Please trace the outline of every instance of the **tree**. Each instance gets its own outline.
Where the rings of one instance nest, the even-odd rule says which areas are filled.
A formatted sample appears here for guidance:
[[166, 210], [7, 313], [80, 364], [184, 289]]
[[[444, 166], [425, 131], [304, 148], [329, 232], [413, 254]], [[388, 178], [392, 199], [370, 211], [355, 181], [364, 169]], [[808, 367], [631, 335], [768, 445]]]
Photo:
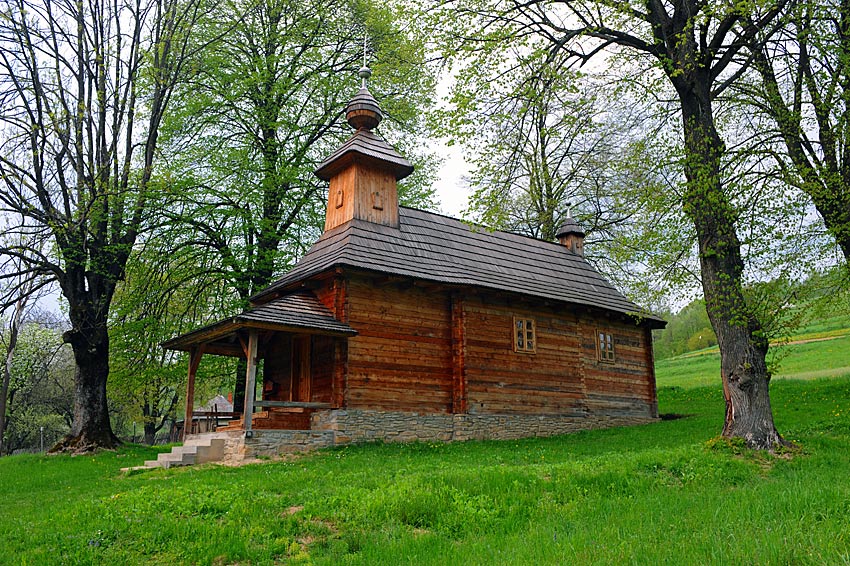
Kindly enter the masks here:
[[[3, 442], [7, 421], [7, 401], [8, 403], [13, 370], [13, 366], [21, 328], [32, 301], [38, 298], [33, 296], [36, 292], [36, 288], [40, 286], [40, 280], [31, 277], [23, 276], [23, 281], [13, 281], [8, 292], [3, 293], [4, 297], [3, 304], [11, 304], [12, 313], [9, 318], [6, 330], [3, 334], [2, 341], [5, 351], [5, 360], [0, 388], [0, 455], [3, 455]], [[11, 264], [16, 271], [21, 272], [20, 262], [12, 261]]]
[[623, 50], [614, 55], [635, 54], [638, 62], [652, 62], [675, 93], [681, 118], [685, 186], [679, 204], [692, 225], [697, 243], [702, 286], [708, 314], [721, 351], [721, 375], [727, 407], [722, 436], [743, 438], [751, 448], [769, 449], [784, 442], [774, 426], [768, 388], [770, 376], [765, 362], [769, 342], [744, 292], [742, 281], [744, 266], [736, 223], [739, 213], [723, 181], [722, 168], [726, 148], [717, 127], [713, 104], [736, 81], [748, 62], [739, 56], [758, 37], [766, 37], [787, 2], [768, 3], [750, 2], [732, 4], [689, 0], [635, 2], [579, 1], [554, 4], [534, 1], [519, 3], [472, 0], [452, 3], [453, 19], [463, 13], [471, 23], [452, 27], [448, 33], [460, 33], [475, 57], [492, 55], [484, 46], [516, 42], [523, 44], [525, 50], [547, 49], [553, 61], [565, 54], [584, 62], [615, 46]]
[[[42, 431], [47, 443], [54, 442], [69, 430], [73, 413], [73, 358], [67, 345], [63, 344], [61, 328], [55, 317], [50, 314], [29, 309], [18, 327], [13, 354], [7, 365], [9, 384], [5, 416], [6, 424], [3, 440], [3, 452], [10, 453], [20, 449], [39, 448]], [[14, 329], [8, 327], [2, 334], [2, 340], [8, 348]]]
[[783, 180], [799, 187], [808, 194], [830, 233], [841, 250], [846, 263], [850, 265], [850, 132], [850, 25], [850, 2], [843, 0], [824, 0], [817, 2], [798, 2], [787, 15], [787, 25], [766, 41], [752, 41], [751, 48], [754, 66], [761, 81], [739, 84], [739, 89], [753, 106], [775, 123], [775, 129], [785, 147], [785, 155], [780, 172]]
[[622, 222], [630, 212], [607, 205], [611, 200], [606, 196], [619, 192], [609, 185], [620, 185], [626, 176], [631, 186], [640, 173], [635, 167], [651, 161], [647, 140], [651, 126], [641, 105], [630, 99], [628, 93], [593, 76], [570, 71], [562, 57], [553, 60], [546, 51], [534, 50], [527, 54], [515, 54], [516, 62], [498, 81], [493, 81], [477, 67], [473, 73], [462, 75], [459, 88], [452, 90], [452, 110], [447, 111], [441, 133], [455, 142], [463, 143], [474, 169], [469, 180], [472, 191], [469, 213], [486, 225], [552, 241], [570, 206], [585, 211], [586, 230], [591, 234]]
[[[525, 55], [515, 53], [516, 63], [496, 82], [476, 65], [475, 71], [461, 77], [461, 87], [452, 91], [453, 110], [446, 111], [441, 134], [463, 143], [474, 169], [468, 181], [473, 190], [467, 215], [488, 226], [553, 241], [568, 212], [578, 220], [587, 234], [586, 258], [642, 304], [658, 304], [673, 286], [671, 272], [679, 270], [683, 254], [691, 261], [690, 246], [680, 227], [681, 221], [664, 190], [674, 178], [678, 147], [663, 135], [665, 120], [657, 118], [633, 92], [607, 77], [570, 71], [565, 61], [551, 62], [546, 51], [534, 50]], [[649, 251], [645, 243], [651, 238], [665, 242]], [[671, 229], [663, 235], [660, 226]]]
[[76, 363], [74, 417], [71, 433], [54, 449], [82, 451], [113, 446], [118, 442], [110, 427], [106, 391], [109, 368], [108, 315], [117, 283], [148, 214], [160, 125], [187, 56], [188, 37], [202, 7], [192, 0], [145, 0], [130, 4], [4, 0], [0, 6], [0, 92], [3, 107], [0, 122], [0, 211], [10, 219], [9, 231], [25, 240], [34, 239], [51, 242], [43, 247], [2, 245], [2, 257], [19, 259], [25, 267], [18, 275], [55, 279], [68, 303], [71, 327], [63, 337], [71, 345]]
[[[367, 35], [375, 80], [371, 85], [391, 119], [384, 122], [393, 133], [404, 133], [423, 123], [421, 108], [426, 107], [434, 83], [424, 59], [421, 40], [402, 30], [397, 14], [385, 6], [366, 1], [232, 0], [216, 4], [205, 21], [205, 33], [213, 40], [193, 64], [194, 73], [168, 119], [168, 151], [173, 157], [169, 182], [178, 201], [161, 209], [168, 222], [156, 236], [173, 253], [194, 254], [198, 277], [219, 276], [232, 291], [230, 304], [220, 315], [246, 307], [250, 297], [267, 286], [305, 251], [305, 244], [321, 234], [326, 200], [324, 185], [311, 174], [319, 162], [333, 152], [349, 132], [344, 126], [344, 107], [357, 91], [357, 70], [363, 63], [363, 35]], [[433, 191], [424, 185], [430, 170], [426, 167], [401, 189], [403, 201], [429, 207]], [[234, 406], [241, 411], [244, 392], [244, 368], [236, 372]]]
[[[110, 340], [113, 362], [110, 370], [109, 395], [111, 406], [129, 420], [142, 422], [144, 443], [154, 444], [160, 431], [177, 416], [178, 400], [185, 388], [186, 372], [179, 353], [161, 349], [160, 343], [176, 334], [190, 330], [209, 321], [210, 316], [220, 312], [229, 301], [221, 279], [214, 276], [198, 279], [194, 268], [183, 255], [163, 255], [162, 250], [152, 245], [146, 245], [137, 249], [127, 264], [126, 276], [116, 291], [115, 306], [110, 315]], [[222, 384], [222, 375], [232, 375], [233, 365], [218, 358], [218, 364], [205, 363], [198, 373], [199, 381], [208, 387]]]

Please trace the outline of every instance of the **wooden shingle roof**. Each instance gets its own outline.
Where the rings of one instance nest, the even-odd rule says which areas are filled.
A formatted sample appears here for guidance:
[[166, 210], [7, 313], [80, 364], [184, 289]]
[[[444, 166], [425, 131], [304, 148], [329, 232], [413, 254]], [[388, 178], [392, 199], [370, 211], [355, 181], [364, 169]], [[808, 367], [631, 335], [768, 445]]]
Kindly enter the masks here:
[[251, 308], [237, 315], [194, 330], [162, 343], [162, 348], [174, 350], [188, 350], [192, 347], [201, 343], [208, 344], [208, 352], [225, 354], [238, 329], [249, 328], [277, 331], [302, 332], [338, 336], [348, 336], [357, 335], [356, 331], [346, 324], [337, 320], [331, 311], [320, 302], [311, 292], [299, 291]]
[[348, 140], [318, 166], [315, 173], [319, 178], [327, 181], [337, 172], [344, 168], [354, 156], [361, 156], [381, 163], [383, 167], [394, 173], [397, 179], [401, 179], [411, 174], [414, 169], [410, 162], [402, 156], [391, 146], [377, 134], [365, 129], [359, 129]]
[[240, 314], [236, 318], [244, 322], [277, 324], [288, 327], [310, 329], [328, 333], [353, 335], [357, 333], [350, 326], [337, 320], [331, 311], [326, 307], [310, 292], [300, 292], [284, 296], [264, 304], [249, 309]]
[[652, 315], [627, 299], [581, 256], [572, 252], [562, 245], [506, 232], [474, 229], [460, 220], [429, 212], [400, 207], [400, 228], [394, 228], [357, 220], [353, 220], [324, 233], [292, 270], [251, 300], [261, 301], [277, 291], [283, 291], [303, 280], [336, 267], [347, 267], [453, 285], [475, 286], [638, 316], [653, 326], [663, 325], [663, 320]]

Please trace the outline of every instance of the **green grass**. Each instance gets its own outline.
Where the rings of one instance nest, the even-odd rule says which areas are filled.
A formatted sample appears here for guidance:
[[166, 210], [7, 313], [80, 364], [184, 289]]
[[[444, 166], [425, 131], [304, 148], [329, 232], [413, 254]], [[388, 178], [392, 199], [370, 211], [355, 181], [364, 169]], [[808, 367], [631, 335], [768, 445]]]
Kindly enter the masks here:
[[[850, 334], [845, 330], [843, 336], [825, 339], [821, 337], [815, 341], [782, 345], [771, 348], [771, 357], [775, 360], [774, 379], [809, 379], [850, 375]], [[716, 347], [702, 351], [656, 361], [657, 382], [659, 387], [669, 386], [684, 387], [710, 386], [719, 382], [720, 368], [720, 357]], [[794, 340], [811, 339], [795, 336]]]
[[779, 430], [804, 448], [790, 457], [756, 455], [729, 445], [707, 443], [722, 427], [723, 403], [720, 387], [660, 387], [660, 411], [692, 416], [645, 426], [585, 432], [556, 438], [446, 444], [371, 445], [332, 450], [285, 462], [269, 462], [237, 468], [210, 466], [122, 475], [118, 469], [153, 457], [154, 450], [133, 446], [91, 457], [18, 456], [0, 459], [0, 563], [9, 564], [557, 564], [849, 564], [850, 555], [850, 376], [831, 379], [777, 381], [773, 386], [773, 405]]

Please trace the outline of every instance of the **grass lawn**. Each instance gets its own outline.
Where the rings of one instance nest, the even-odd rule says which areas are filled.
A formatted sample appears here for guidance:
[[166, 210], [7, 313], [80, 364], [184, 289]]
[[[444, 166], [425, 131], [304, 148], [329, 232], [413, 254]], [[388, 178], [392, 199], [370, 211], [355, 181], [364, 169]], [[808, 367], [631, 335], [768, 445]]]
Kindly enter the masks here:
[[[844, 335], [836, 338], [804, 338], [811, 341], [784, 345], [771, 348], [770, 355], [776, 366], [773, 373], [775, 379], [807, 379], [850, 375], [850, 334], [845, 330]], [[703, 351], [695, 352], [656, 361], [657, 382], [659, 387], [670, 386], [683, 387], [710, 386], [719, 382], [720, 360], [718, 349], [714, 347]]]
[[121, 475], [119, 467], [139, 464], [155, 452], [135, 445], [89, 457], [16, 456], [0, 459], [0, 564], [364, 564], [778, 564], [850, 564], [850, 376], [821, 379], [775, 381], [772, 386], [773, 407], [779, 430], [802, 446], [801, 452], [779, 456], [754, 454], [723, 443], [710, 442], [722, 425], [723, 405], [720, 387], [663, 386], [674, 381], [659, 368], [659, 410], [691, 416], [639, 427], [593, 431], [547, 439], [446, 444], [369, 445], [325, 451], [286, 462], [269, 462], [237, 468], [209, 466]]

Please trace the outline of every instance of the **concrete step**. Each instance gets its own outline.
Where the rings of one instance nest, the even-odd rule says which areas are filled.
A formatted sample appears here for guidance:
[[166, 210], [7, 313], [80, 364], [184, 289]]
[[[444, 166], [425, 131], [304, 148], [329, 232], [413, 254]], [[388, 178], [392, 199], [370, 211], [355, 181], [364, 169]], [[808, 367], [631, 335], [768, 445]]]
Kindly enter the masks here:
[[[184, 445], [174, 447], [171, 452], [159, 454], [156, 460], [145, 461], [143, 468], [168, 468], [179, 466], [186, 466], [224, 460], [225, 439], [202, 435], [188, 439]], [[126, 471], [142, 468], [138, 466], [122, 470]]]
[[197, 445], [196, 459], [196, 463], [201, 464], [209, 462], [222, 461], [224, 457], [225, 440], [220, 438], [209, 438], [207, 443]]
[[157, 459], [159, 466], [167, 469], [171, 467], [192, 465], [196, 463], [197, 446], [179, 446], [173, 448], [172, 452], [159, 454]]

